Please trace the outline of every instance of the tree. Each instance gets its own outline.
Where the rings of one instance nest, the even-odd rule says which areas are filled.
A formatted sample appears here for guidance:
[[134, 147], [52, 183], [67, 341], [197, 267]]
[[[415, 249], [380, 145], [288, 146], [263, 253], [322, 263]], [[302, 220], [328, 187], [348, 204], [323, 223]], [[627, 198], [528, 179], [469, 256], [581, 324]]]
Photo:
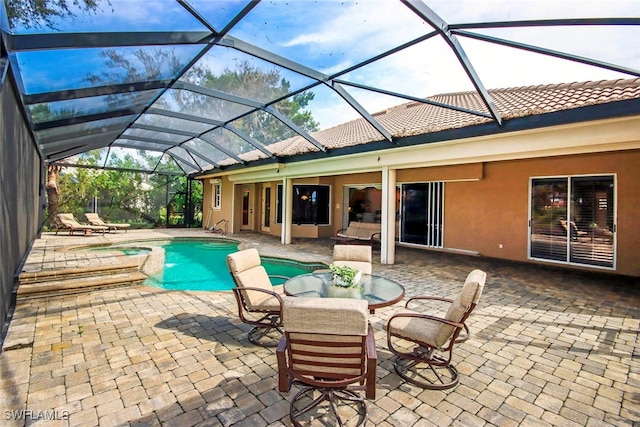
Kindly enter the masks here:
[[[60, 209], [74, 214], [81, 219], [84, 213], [93, 209], [94, 202], [98, 202], [99, 213], [107, 219], [115, 222], [120, 221], [157, 225], [160, 221], [160, 207], [165, 205], [166, 186], [164, 182], [158, 186], [149, 185], [151, 181], [146, 173], [130, 171], [147, 169], [144, 158], [127, 154], [123, 156], [112, 153], [109, 163], [110, 167], [125, 169], [121, 170], [68, 167], [65, 173], [60, 174], [59, 181], [60, 194], [71, 195], [60, 199]], [[100, 166], [100, 162], [103, 157], [102, 149], [88, 152], [80, 155], [77, 163], [89, 166]]]
[[[202, 77], [202, 85], [249, 99], [265, 100], [270, 99], [284, 98], [290, 91], [290, 82], [282, 78], [279, 70], [263, 71], [252, 65], [247, 61], [241, 61], [235, 70], [226, 68], [218, 77], [207, 70]], [[263, 144], [269, 144], [283, 140], [296, 135], [289, 127], [269, 114], [261, 112], [240, 118], [234, 124], [250, 136]], [[319, 130], [319, 123], [314, 120], [310, 111], [304, 109], [314, 99], [315, 93], [306, 91], [285, 99], [272, 106], [302, 129], [308, 132], [313, 132]], [[219, 117], [224, 117], [225, 109], [229, 108], [228, 102], [213, 99], [205, 107], [215, 119], [217, 113]]]
[[47, 168], [47, 186], [46, 184], [47, 199], [48, 223], [49, 227], [55, 227], [55, 220], [54, 220], [59, 212], [59, 201], [58, 178], [58, 174], [63, 170], [63, 166], [56, 164], [49, 164]]
[[110, 0], [5, 0], [5, 3], [11, 29], [15, 29], [18, 25], [28, 28], [45, 28], [56, 29], [55, 18], [75, 18], [77, 12], [89, 13], [97, 11], [101, 3], [111, 5]]
[[[159, 171], [168, 172], [181, 172], [179, 166], [167, 157], [161, 160], [147, 152], [140, 150], [135, 154], [115, 157], [111, 150], [109, 165], [121, 170], [76, 169], [72, 174], [65, 174], [60, 187], [68, 194], [72, 194], [74, 198], [60, 202], [67, 211], [81, 215], [90, 207], [94, 197], [98, 198], [103, 213], [113, 221], [119, 220], [153, 222], [178, 222], [177, 218], [169, 218], [171, 212], [182, 212], [186, 204], [187, 178], [156, 174], [149, 176], [143, 174], [128, 172], [121, 169], [153, 170], [160, 161]], [[274, 107], [298, 126], [309, 132], [317, 130], [319, 125], [305, 108], [314, 97], [313, 92], [303, 92], [287, 98], [290, 91], [290, 83], [280, 75], [278, 70], [265, 71], [257, 68], [245, 61], [239, 64], [236, 70], [226, 69], [217, 76], [200, 66], [193, 67], [182, 77], [204, 86], [252, 99], [256, 97], [283, 98]], [[129, 82], [160, 79], [179, 74], [184, 65], [173, 49], [152, 48], [125, 52], [108, 49], [102, 52], [106, 65], [100, 72], [88, 74], [84, 79], [94, 85], [104, 85], [116, 82]], [[248, 107], [184, 90], [169, 91], [157, 102], [162, 107], [179, 110], [204, 117], [233, 117], [236, 112]], [[294, 134], [286, 125], [263, 111], [234, 121], [234, 125], [262, 143], [267, 144], [285, 139]], [[196, 220], [202, 216], [202, 185], [191, 185], [192, 211]], [[216, 140], [217, 143], [236, 153], [255, 149], [247, 143], [239, 144], [237, 140]], [[96, 150], [81, 155], [79, 162], [97, 166], [104, 153]], [[125, 97], [137, 95], [132, 93], [111, 95], [108, 101], [121, 106]], [[47, 111], [37, 111], [44, 118], [52, 113]], [[167, 193], [174, 195], [167, 201]]]
[[[55, 219], [60, 210], [60, 192], [58, 184], [58, 178], [65, 166], [62, 164], [66, 161], [62, 161], [55, 164], [47, 164], [47, 181], [46, 185], [47, 201], [47, 211], [48, 215], [46, 223], [49, 227], [56, 227]], [[54, 120], [69, 114], [73, 114], [72, 110], [60, 110], [56, 111], [52, 110], [48, 104], [38, 104], [31, 109], [32, 117], [33, 122], [38, 123]]]
[[173, 76], [179, 73], [183, 66], [183, 62], [176, 55], [174, 50], [168, 50], [159, 48], [147, 49], [140, 48], [135, 50], [130, 56], [126, 55], [122, 52], [112, 49], [107, 49], [101, 52], [105, 60], [105, 66], [99, 74], [90, 73], [83, 79], [97, 86], [119, 81], [124, 82], [152, 80], [160, 79], [169, 75]]

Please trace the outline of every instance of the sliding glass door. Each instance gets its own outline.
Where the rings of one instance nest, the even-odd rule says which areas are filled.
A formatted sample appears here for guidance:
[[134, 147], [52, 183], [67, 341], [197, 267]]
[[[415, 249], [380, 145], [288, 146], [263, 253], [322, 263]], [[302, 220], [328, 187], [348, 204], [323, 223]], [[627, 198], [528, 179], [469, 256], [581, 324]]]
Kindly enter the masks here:
[[402, 184], [400, 235], [400, 241], [404, 243], [410, 243], [439, 248], [443, 248], [443, 212], [444, 182], [429, 182], [425, 183]]
[[547, 178], [545, 179], [534, 179], [532, 183], [531, 200], [530, 239], [531, 257], [564, 262], [567, 262], [567, 246], [568, 182], [566, 178]]
[[532, 179], [531, 192], [530, 245], [530, 258], [541, 259], [585, 265], [608, 267], [614, 267], [615, 207], [615, 186], [614, 175], [604, 176], [584, 176]]

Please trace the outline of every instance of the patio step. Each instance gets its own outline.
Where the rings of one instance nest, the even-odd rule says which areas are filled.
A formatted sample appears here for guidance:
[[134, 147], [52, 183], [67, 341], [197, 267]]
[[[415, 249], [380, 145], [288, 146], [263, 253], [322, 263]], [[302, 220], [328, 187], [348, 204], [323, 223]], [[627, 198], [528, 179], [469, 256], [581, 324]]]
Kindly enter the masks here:
[[25, 297], [48, 296], [54, 294], [64, 294], [81, 292], [106, 287], [140, 284], [148, 277], [143, 273], [139, 272], [137, 265], [131, 264], [68, 268], [57, 270], [48, 270], [31, 273], [27, 272], [21, 273], [19, 277], [19, 286], [17, 292], [18, 297]]

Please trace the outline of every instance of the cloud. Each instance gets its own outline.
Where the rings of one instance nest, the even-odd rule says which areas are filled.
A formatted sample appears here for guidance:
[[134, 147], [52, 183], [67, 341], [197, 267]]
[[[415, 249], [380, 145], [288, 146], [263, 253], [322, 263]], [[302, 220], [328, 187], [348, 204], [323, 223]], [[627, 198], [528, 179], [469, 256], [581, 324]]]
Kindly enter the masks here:
[[[396, 2], [376, 1], [367, 3], [364, 9], [358, 4], [326, 10], [326, 15], [320, 16], [317, 11], [311, 12], [303, 27], [282, 37], [280, 54], [286, 56], [293, 50], [306, 54], [300, 62], [312, 63], [321, 71], [329, 75], [432, 30], [430, 26], [420, 21], [415, 14]], [[438, 37], [374, 62], [340, 77], [345, 80], [420, 97], [456, 91], [473, 90], [473, 85], [451, 48]], [[604, 69], [539, 54], [478, 41], [459, 36], [459, 41], [485, 87], [496, 88], [632, 77]], [[428, 1], [424, 2], [446, 21], [452, 23], [532, 19], [608, 17], [632, 17], [640, 15], [640, 3], [634, 0], [612, 1], [542, 0], [517, 2], [490, 0], [481, 2], [470, 1]], [[640, 65], [637, 27], [600, 27], [561, 27], [555, 28], [531, 27], [516, 29], [472, 30], [576, 55], [638, 69]], [[400, 99], [350, 88], [350, 92], [372, 113], [402, 102]], [[335, 102], [319, 93], [313, 113], [324, 127], [335, 123]], [[345, 121], [351, 118], [351, 113], [339, 115]], [[328, 59], [327, 52], [332, 52], [332, 57]]]

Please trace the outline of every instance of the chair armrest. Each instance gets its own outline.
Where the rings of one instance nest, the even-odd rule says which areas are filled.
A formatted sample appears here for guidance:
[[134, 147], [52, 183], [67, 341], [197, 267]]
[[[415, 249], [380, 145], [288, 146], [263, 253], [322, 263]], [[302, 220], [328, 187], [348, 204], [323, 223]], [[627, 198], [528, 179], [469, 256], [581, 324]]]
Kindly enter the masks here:
[[366, 360], [367, 368], [367, 378], [365, 388], [365, 395], [367, 399], [375, 399], [376, 395], [376, 386], [377, 354], [376, 345], [373, 327], [369, 323], [368, 332], [366, 339], [366, 347], [367, 355]]
[[256, 291], [260, 292], [267, 293], [281, 300], [281, 296], [276, 292], [262, 288], [254, 287], [235, 287], [237, 288], [233, 288], [233, 290], [243, 291], [244, 290]]
[[[380, 240], [381, 238], [381, 232], [375, 232], [377, 233], [372, 233], [370, 239], [372, 241]], [[376, 240], [375, 236], [379, 236], [378, 237]]]
[[287, 392], [290, 390], [292, 381], [288, 374], [287, 368], [286, 353], [286, 348], [287, 344], [286, 335], [283, 335], [276, 349], [277, 364], [278, 374], [278, 388], [280, 392]]
[[409, 304], [413, 301], [418, 300], [423, 300], [436, 301], [452, 303], [453, 301], [452, 299], [443, 297], [433, 296], [416, 296], [408, 299], [405, 305], [405, 308], [408, 308]]
[[368, 329], [366, 341], [367, 353], [367, 359], [377, 360], [377, 351], [375, 338], [374, 334], [374, 330], [371, 324], [369, 324]]
[[[389, 326], [393, 320], [397, 318], [403, 317], [412, 318], [420, 318], [420, 319], [436, 321], [442, 323], [458, 328], [464, 328], [465, 325], [463, 323], [455, 322], [439, 317], [420, 313], [396, 313], [387, 321]], [[388, 327], [388, 331], [390, 332], [391, 327]]]
[[[239, 304], [242, 299], [242, 304], [247, 311], [260, 311], [258, 310], [251, 310], [246, 306], [244, 297], [242, 295], [242, 291], [255, 291], [259, 292], [266, 293], [277, 299], [279, 303], [279, 311], [282, 312], [283, 306], [283, 301], [281, 295], [273, 291], [267, 290], [262, 288], [250, 287], [244, 287], [240, 288], [236, 287], [231, 290], [236, 294]], [[241, 310], [240, 312], [240, 316], [243, 317]]]
[[387, 339], [387, 345], [391, 353], [399, 357], [407, 358], [419, 362], [421, 358], [412, 354], [404, 349], [397, 348], [394, 344], [392, 337], [408, 340], [426, 348], [438, 348], [441, 350], [446, 350], [451, 351], [453, 345], [457, 341], [452, 341], [451, 338], [457, 333], [454, 331], [452, 336], [448, 338], [445, 343], [446, 347], [442, 348], [438, 345], [438, 347], [434, 347], [434, 343], [414, 337], [410, 337], [403, 335], [401, 330], [396, 333], [392, 333], [392, 323], [395, 319], [404, 318], [412, 318], [433, 321], [449, 325], [455, 328], [460, 329], [464, 327], [464, 324], [447, 320], [439, 317], [417, 313], [395, 313], [388, 321], [386, 325]]

